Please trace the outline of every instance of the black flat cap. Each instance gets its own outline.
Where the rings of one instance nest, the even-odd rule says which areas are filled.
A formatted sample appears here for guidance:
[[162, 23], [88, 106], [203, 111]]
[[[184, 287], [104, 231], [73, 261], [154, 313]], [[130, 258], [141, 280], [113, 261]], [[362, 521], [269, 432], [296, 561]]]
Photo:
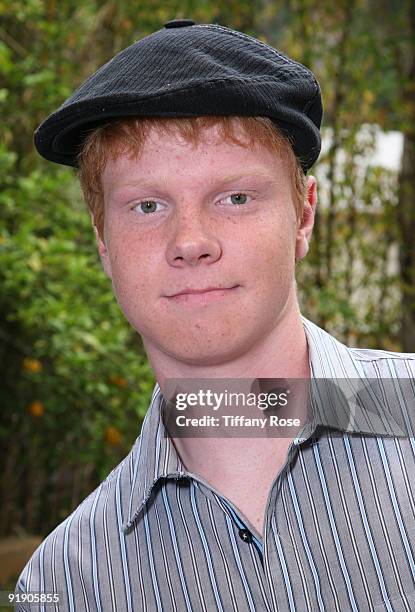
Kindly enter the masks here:
[[317, 80], [311, 71], [270, 46], [252, 37], [216, 24], [196, 24], [190, 20], [182, 19], [167, 22], [163, 28], [140, 40], [122, 51], [88, 78], [58, 110], [45, 119], [35, 132], [34, 141], [38, 152], [47, 159], [64, 165], [77, 166], [77, 157], [85, 137], [90, 130], [113, 118], [132, 115], [170, 117], [186, 117], [206, 115], [268, 116], [288, 136], [305, 173], [314, 164], [321, 150], [320, 128], [322, 113], [321, 93]]

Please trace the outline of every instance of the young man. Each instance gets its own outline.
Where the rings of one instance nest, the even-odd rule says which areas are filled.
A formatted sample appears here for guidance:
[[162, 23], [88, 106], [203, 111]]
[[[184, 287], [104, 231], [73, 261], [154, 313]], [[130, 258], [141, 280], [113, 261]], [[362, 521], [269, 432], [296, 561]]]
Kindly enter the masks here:
[[[49, 160], [79, 167], [81, 181], [94, 225], [101, 260], [125, 316], [141, 336], [158, 381], [140, 435], [129, 455], [88, 498], [47, 537], [25, 568], [18, 582], [18, 593], [60, 594], [59, 610], [239, 611], [278, 610], [408, 610], [415, 608], [414, 454], [411, 435], [415, 392], [415, 355], [348, 348], [301, 315], [296, 294], [295, 265], [308, 251], [317, 199], [315, 178], [305, 175], [319, 155], [322, 106], [319, 87], [314, 76], [304, 67], [254, 38], [217, 25], [198, 25], [182, 19], [141, 40], [119, 54], [84, 83], [62, 107], [42, 124], [36, 134], [36, 148]], [[192, 413], [189, 389], [211, 392], [210, 383], [222, 392], [236, 388], [242, 397], [267, 386], [267, 402], [284, 380], [294, 393], [286, 414], [299, 418], [277, 431], [271, 427], [271, 412], [265, 409], [266, 433], [240, 434], [242, 422], [249, 429], [245, 409], [225, 413], [199, 395]], [[210, 425], [201, 436], [199, 418], [187, 419], [188, 436], [180, 431], [185, 414], [195, 415], [204, 405]], [[167, 425], [168, 405], [177, 426], [170, 435]]]

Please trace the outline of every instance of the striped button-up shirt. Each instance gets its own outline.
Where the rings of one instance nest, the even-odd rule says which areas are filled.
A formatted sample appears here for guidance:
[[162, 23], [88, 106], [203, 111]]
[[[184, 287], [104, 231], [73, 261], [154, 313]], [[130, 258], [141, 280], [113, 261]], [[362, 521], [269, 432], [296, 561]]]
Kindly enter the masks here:
[[[324, 396], [318, 388], [312, 419], [290, 446], [284, 467], [276, 474], [267, 499], [263, 539], [234, 504], [197, 475], [187, 473], [165, 429], [160, 413], [161, 393], [157, 384], [140, 434], [130, 453], [66, 520], [45, 539], [23, 571], [18, 583], [19, 592], [59, 592], [62, 600], [55, 610], [74, 611], [196, 611], [271, 611], [415, 611], [415, 449], [413, 429], [415, 406], [415, 355], [348, 347], [302, 316], [309, 352], [311, 380], [344, 380], [342, 395], [351, 399], [347, 381], [357, 381], [364, 393], [352, 402], [346, 419], [337, 408], [342, 403], [332, 400], [333, 384]], [[41, 605], [29, 608], [42, 610]]]

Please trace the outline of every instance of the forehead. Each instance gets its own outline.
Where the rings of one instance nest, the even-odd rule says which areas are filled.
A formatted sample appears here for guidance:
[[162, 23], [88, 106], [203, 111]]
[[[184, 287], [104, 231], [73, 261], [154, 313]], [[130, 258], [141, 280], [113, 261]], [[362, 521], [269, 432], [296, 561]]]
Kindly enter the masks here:
[[235, 125], [231, 137], [227, 136], [218, 124], [189, 133], [179, 131], [172, 126], [159, 128], [155, 125], [150, 127], [139, 149], [131, 147], [118, 148], [115, 155], [109, 157], [102, 175], [103, 187], [119, 182], [126, 176], [136, 175], [155, 176], [163, 174], [174, 175], [186, 173], [189, 178], [208, 172], [214, 174], [229, 173], [229, 169], [238, 169], [242, 174], [244, 170], [251, 172], [254, 167], [260, 172], [265, 169], [273, 173], [287, 175], [287, 166], [285, 158], [277, 149], [265, 141], [256, 140], [244, 129], [243, 125]]

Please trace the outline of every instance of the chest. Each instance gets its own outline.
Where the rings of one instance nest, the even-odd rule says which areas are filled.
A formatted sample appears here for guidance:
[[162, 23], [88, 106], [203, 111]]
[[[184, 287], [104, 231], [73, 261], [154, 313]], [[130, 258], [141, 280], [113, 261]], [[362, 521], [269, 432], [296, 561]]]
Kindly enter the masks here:
[[289, 447], [293, 439], [282, 439], [267, 460], [256, 463], [251, 459], [242, 460], [234, 470], [214, 471], [207, 472], [202, 476], [212, 487], [235, 506], [242, 520], [257, 537], [263, 538], [268, 500], [274, 483], [287, 462]]
[[[291, 609], [305, 611], [326, 610], [366, 610], [398, 612], [415, 610], [415, 500], [415, 468], [414, 451], [409, 440], [398, 442], [393, 439], [343, 436], [331, 439], [321, 439], [318, 444], [301, 449], [273, 484], [269, 498], [265, 487], [251, 487], [251, 496], [238, 497], [238, 490], [228, 491], [227, 496], [254, 525], [267, 512], [267, 520], [264, 526], [263, 554], [255, 547], [255, 543], [241, 537], [240, 530], [210, 488], [194, 481], [190, 486], [180, 487], [172, 480], [166, 480], [148, 501], [144, 515], [122, 541], [123, 555], [113, 561], [110, 573], [103, 554], [96, 561], [102, 585], [112, 580], [111, 575], [127, 576], [128, 580], [117, 582], [116, 589], [129, 588], [134, 610], [171, 609], [276, 610], [284, 612]], [[115, 527], [109, 530], [108, 537], [117, 532]]]

